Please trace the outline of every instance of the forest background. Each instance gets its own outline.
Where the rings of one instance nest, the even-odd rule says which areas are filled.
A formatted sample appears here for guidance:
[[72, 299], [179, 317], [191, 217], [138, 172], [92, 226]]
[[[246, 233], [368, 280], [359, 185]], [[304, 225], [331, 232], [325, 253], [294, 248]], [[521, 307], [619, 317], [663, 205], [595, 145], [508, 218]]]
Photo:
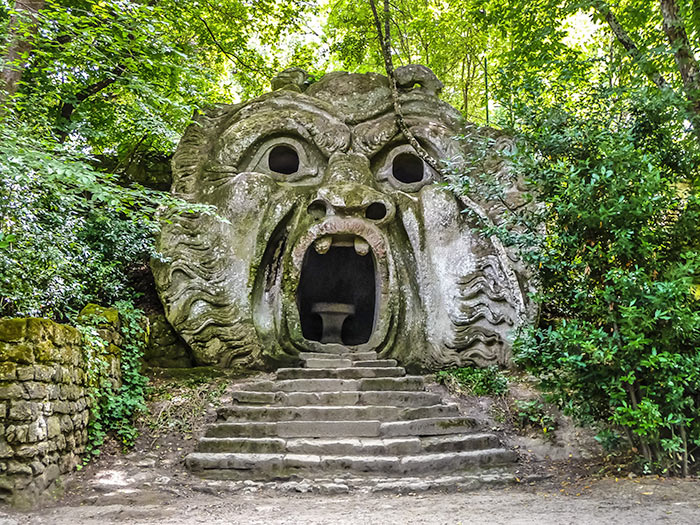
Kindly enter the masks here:
[[[539, 275], [540, 324], [516, 338], [516, 364], [538, 378], [549, 400], [597, 431], [600, 442], [610, 450], [621, 447], [639, 455], [642, 470], [690, 474], [700, 447], [700, 218], [698, 165], [700, 140], [700, 6], [689, 0], [394, 0], [376, 5], [379, 20], [374, 20], [371, 1], [173, 0], [0, 0], [0, 316], [43, 316], [71, 323], [85, 303], [137, 302], [150, 255], [159, 205], [191, 209], [145, 176], [164, 167], [191, 117], [211, 102], [237, 102], [268, 91], [270, 78], [286, 67], [302, 67], [317, 78], [331, 70], [384, 72], [387, 53], [394, 64], [425, 63], [444, 83], [443, 98], [458, 108], [469, 122], [501, 128], [517, 140], [508, 160], [532, 187], [538, 206], [506, 214], [502, 225], [482, 225], [483, 233], [517, 245]], [[449, 174], [445, 183], [452, 191], [467, 192], [479, 170]], [[380, 37], [375, 22], [391, 31]]]

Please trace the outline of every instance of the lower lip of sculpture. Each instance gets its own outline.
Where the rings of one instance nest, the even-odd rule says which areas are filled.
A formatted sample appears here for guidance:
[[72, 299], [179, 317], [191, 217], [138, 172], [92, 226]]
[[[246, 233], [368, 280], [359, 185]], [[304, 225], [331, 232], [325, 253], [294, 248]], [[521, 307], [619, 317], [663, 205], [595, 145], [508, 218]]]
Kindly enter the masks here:
[[323, 238], [323, 246], [320, 250], [316, 245], [309, 246], [303, 260], [296, 299], [303, 336], [308, 340], [327, 344], [331, 343], [352, 346], [364, 344], [368, 342], [375, 328], [378, 305], [376, 261], [372, 250], [357, 249], [358, 245], [367, 246], [366, 242], [351, 235]]

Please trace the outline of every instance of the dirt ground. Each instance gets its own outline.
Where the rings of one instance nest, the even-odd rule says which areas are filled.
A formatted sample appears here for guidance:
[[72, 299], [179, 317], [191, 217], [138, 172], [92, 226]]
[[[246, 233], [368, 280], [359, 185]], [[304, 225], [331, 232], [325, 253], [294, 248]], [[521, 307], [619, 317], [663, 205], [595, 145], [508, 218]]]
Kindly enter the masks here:
[[350, 494], [334, 495], [296, 494], [265, 491], [254, 493], [229, 494], [225, 492], [206, 493], [194, 490], [182, 495], [158, 488], [121, 493], [121, 497], [108, 497], [57, 505], [28, 513], [0, 514], [0, 524], [67, 524], [188, 524], [192, 523], [265, 525], [280, 524], [463, 524], [471, 523], [536, 524], [548, 523], [559, 524], [645, 524], [649, 523], [696, 524], [700, 521], [700, 484], [696, 481], [643, 479], [606, 479], [564, 486], [550, 481], [526, 486], [516, 486], [465, 493], [429, 493], [412, 495], [382, 494]]
[[216, 405], [225, 401], [227, 380], [177, 383], [157, 380], [148, 415], [141, 421], [141, 436], [135, 448], [125, 455], [114, 444], [105, 448], [103, 456], [66, 479], [56, 499], [48, 498], [31, 511], [0, 509], [0, 525], [125, 524], [285, 524], [465, 524], [470, 523], [547, 524], [593, 524], [700, 523], [700, 481], [637, 476], [602, 459], [590, 435], [583, 430], [561, 422], [554, 439], [514, 432], [506, 423], [488, 418], [504, 409], [489, 398], [455, 398], [463, 412], [483, 417], [482, 426], [502, 433], [504, 441], [522, 452], [521, 462], [516, 466], [517, 483], [460, 492], [443, 478], [438, 489], [427, 479], [416, 480], [414, 492], [410, 484], [400, 492], [374, 492], [353, 486], [352, 479], [329, 479], [319, 485], [300, 479], [269, 482], [237, 482], [205, 481], [190, 475], [183, 467], [183, 457], [192, 449], [207, 420], [213, 418]]

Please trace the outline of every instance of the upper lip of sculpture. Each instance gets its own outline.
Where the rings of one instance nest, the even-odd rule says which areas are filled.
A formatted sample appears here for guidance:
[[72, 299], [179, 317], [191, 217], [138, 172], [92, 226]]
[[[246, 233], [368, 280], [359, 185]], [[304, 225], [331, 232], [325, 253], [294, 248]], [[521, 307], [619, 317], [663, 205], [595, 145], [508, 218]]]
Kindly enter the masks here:
[[387, 251], [384, 236], [375, 225], [364, 219], [333, 216], [311, 226], [296, 245], [293, 251], [292, 258], [300, 269], [306, 251], [313, 245], [318, 253], [326, 253], [332, 245], [339, 246], [353, 246], [358, 255], [364, 256], [371, 250], [378, 259], [385, 257]]

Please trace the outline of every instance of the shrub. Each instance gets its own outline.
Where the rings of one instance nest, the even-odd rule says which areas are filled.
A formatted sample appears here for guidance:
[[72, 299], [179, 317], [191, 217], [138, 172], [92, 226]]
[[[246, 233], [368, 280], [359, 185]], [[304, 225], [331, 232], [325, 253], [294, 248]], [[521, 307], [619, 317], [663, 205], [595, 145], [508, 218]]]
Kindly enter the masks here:
[[548, 399], [585, 424], [595, 424], [607, 443], [617, 431], [626, 437], [629, 448], [640, 451], [648, 470], [688, 472], [700, 441], [700, 300], [690, 291], [700, 275], [700, 203], [698, 188], [698, 148], [671, 107], [645, 91], [623, 94], [605, 87], [571, 97], [552, 86], [547, 96], [518, 109], [518, 147], [511, 159], [515, 170], [536, 189], [539, 206], [507, 211], [503, 225], [481, 225], [485, 235], [498, 235], [507, 243], [519, 246], [524, 259], [539, 272], [539, 292], [535, 298], [541, 306], [540, 325], [521, 335], [515, 345], [516, 361], [539, 379]]

